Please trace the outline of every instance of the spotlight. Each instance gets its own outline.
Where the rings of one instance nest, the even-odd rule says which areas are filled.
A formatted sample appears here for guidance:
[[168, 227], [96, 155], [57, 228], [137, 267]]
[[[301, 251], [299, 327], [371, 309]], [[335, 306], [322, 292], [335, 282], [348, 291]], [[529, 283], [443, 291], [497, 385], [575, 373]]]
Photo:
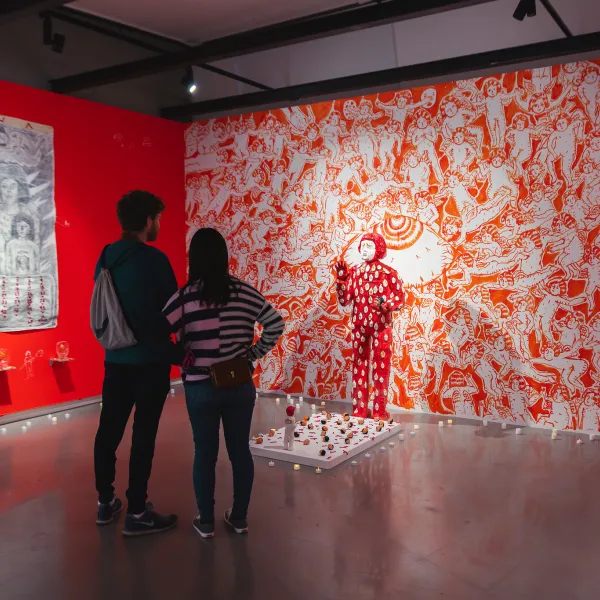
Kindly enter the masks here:
[[186, 89], [191, 96], [198, 90], [198, 86], [195, 80], [192, 66], [186, 69], [186, 74], [182, 80], [182, 84], [186, 87]]
[[65, 47], [66, 38], [64, 34], [54, 33], [51, 17], [47, 15], [43, 17], [43, 42], [45, 46], [50, 46], [53, 51], [61, 55]]
[[520, 0], [514, 13], [513, 16], [516, 20], [523, 21], [525, 17], [532, 17], [536, 16], [536, 5], [535, 0]]

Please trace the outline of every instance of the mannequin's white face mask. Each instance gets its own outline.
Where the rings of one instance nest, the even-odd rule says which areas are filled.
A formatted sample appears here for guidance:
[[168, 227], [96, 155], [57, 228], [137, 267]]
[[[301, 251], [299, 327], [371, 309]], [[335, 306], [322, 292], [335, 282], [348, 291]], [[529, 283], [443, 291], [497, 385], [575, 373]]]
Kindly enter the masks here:
[[373, 260], [375, 256], [376, 250], [376, 246], [374, 242], [369, 240], [366, 240], [361, 243], [360, 251], [361, 257], [364, 261], [368, 262]]

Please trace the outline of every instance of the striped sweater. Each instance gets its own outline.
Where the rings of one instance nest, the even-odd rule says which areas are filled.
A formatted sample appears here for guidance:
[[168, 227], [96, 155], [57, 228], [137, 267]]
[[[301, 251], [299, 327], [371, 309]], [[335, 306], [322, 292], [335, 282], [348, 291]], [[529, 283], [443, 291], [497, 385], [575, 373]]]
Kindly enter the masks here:
[[[195, 358], [194, 367], [206, 367], [247, 353], [250, 359], [254, 361], [263, 357], [274, 347], [284, 330], [284, 322], [281, 316], [256, 289], [241, 280], [233, 278], [238, 290], [233, 292], [228, 303], [222, 307], [213, 307], [198, 303], [196, 286], [185, 286], [182, 294], [178, 293], [171, 298], [163, 311], [179, 341], [181, 339], [182, 325], [182, 315], [185, 315], [185, 329], [186, 351], [191, 349]], [[186, 382], [204, 381], [209, 375], [191, 374], [183, 374]], [[263, 327], [262, 336], [254, 343], [254, 329], [257, 322]]]

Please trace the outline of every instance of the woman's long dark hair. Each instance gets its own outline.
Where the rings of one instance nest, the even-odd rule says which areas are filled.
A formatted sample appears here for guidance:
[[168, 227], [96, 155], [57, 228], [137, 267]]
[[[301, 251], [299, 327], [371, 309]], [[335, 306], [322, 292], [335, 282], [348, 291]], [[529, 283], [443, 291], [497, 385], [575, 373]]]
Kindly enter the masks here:
[[226, 242], [222, 235], [213, 228], [201, 228], [194, 234], [189, 249], [189, 276], [188, 285], [196, 285], [198, 300], [201, 304], [206, 304], [210, 306], [225, 306], [237, 287], [229, 272], [229, 260]]

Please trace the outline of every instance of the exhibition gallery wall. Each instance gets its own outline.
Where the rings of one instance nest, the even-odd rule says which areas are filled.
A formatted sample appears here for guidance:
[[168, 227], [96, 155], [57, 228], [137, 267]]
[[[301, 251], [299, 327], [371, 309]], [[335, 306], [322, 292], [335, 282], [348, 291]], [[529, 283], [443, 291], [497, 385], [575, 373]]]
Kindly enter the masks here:
[[0, 416], [33, 408], [92, 397], [100, 393], [103, 373], [103, 352], [89, 327], [89, 309], [95, 263], [103, 247], [120, 235], [114, 207], [121, 194], [134, 189], [148, 189], [161, 196], [167, 205], [159, 245], [169, 256], [180, 280], [185, 277], [185, 237], [183, 143], [184, 125], [0, 81]]
[[[260, 387], [327, 399], [358, 400], [352, 389], [352, 354], [363, 341], [348, 309], [337, 306], [335, 263], [342, 258], [350, 265], [361, 264], [357, 243], [366, 231], [382, 234], [388, 249], [383, 262], [397, 271], [404, 283], [406, 306], [393, 314], [388, 404], [419, 411], [487, 418], [523, 424], [598, 432], [600, 409], [600, 191], [600, 63], [581, 62], [345, 100], [196, 123], [185, 131], [188, 242], [197, 227], [214, 226], [228, 237], [234, 273], [255, 285], [284, 315], [287, 327], [281, 344], [261, 363], [256, 380]], [[370, 366], [379, 361], [378, 350], [371, 348]]]

